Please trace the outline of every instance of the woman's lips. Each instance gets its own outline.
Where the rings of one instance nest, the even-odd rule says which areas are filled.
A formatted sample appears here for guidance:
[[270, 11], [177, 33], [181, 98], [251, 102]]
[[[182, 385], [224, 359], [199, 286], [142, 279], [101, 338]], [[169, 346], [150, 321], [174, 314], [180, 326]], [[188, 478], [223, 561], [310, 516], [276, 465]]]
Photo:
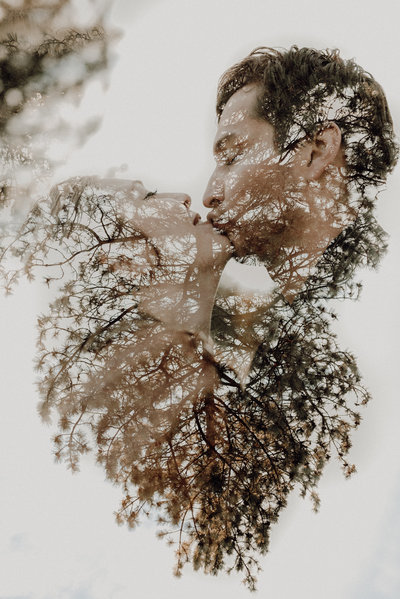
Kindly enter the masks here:
[[186, 206], [188, 216], [190, 220], [193, 225], [197, 225], [201, 219], [201, 217], [199, 213], [191, 211]]
[[207, 216], [207, 220], [203, 221], [200, 216], [200, 218], [194, 223], [198, 227], [206, 228], [210, 231], [219, 236], [220, 235], [226, 235], [224, 228], [224, 226], [214, 222], [210, 219]]
[[200, 214], [196, 213], [195, 212], [193, 219], [193, 225], [197, 225], [198, 223], [201, 219], [201, 218]]

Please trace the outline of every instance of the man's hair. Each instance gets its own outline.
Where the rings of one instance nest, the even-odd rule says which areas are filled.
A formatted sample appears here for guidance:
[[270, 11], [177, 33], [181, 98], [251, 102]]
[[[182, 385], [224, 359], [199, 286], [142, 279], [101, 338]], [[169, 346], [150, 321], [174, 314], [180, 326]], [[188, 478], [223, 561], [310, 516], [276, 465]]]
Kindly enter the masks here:
[[229, 98], [243, 86], [253, 83], [260, 85], [260, 92], [255, 108], [256, 116], [266, 119], [274, 126], [276, 147], [283, 154], [291, 150], [301, 138], [313, 136], [326, 120], [334, 120], [341, 129], [346, 160], [348, 181], [363, 195], [366, 187], [381, 185], [396, 163], [398, 149], [394, 139], [393, 124], [383, 90], [370, 74], [365, 71], [352, 60], [342, 60], [338, 50], [318, 50], [293, 46], [288, 51], [262, 47], [255, 49], [251, 54], [225, 72], [219, 82], [217, 100], [217, 114], [219, 118]]

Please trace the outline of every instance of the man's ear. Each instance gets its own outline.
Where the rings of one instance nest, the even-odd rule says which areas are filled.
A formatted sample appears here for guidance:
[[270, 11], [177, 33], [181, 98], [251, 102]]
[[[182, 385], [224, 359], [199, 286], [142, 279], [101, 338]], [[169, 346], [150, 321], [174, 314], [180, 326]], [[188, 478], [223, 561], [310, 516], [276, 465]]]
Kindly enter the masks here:
[[329, 165], [343, 166], [343, 158], [341, 148], [342, 137], [340, 129], [335, 122], [329, 121], [321, 126], [319, 130], [312, 139], [304, 142], [301, 146], [296, 160], [297, 164], [296, 170], [298, 170], [298, 175], [309, 181], [315, 181], [319, 179]]

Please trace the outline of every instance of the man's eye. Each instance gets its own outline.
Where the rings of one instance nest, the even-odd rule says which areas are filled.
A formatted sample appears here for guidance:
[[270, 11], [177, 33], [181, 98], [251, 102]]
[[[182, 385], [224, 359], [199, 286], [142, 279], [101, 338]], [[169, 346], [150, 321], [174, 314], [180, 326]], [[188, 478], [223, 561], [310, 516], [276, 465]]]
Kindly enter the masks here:
[[224, 164], [228, 166], [234, 163], [237, 159], [241, 157], [242, 155], [239, 151], [238, 153], [231, 155], [227, 156], [224, 160]]

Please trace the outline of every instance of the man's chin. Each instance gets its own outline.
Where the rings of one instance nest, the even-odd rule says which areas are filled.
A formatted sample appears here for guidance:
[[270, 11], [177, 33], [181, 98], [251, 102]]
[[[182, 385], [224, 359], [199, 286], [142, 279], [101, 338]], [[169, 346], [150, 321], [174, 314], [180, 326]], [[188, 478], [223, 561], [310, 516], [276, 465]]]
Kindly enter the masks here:
[[238, 242], [238, 240], [233, 237], [227, 236], [231, 243], [233, 250], [232, 257], [239, 263], [252, 265], [262, 263], [262, 259], [255, 253], [252, 250], [249, 246]]
[[233, 248], [233, 257], [239, 261], [244, 262], [249, 258], [253, 263], [255, 258], [261, 259], [261, 257], [265, 250], [265, 246], [257, 247], [254, 243], [254, 239], [245, 238], [234, 231], [226, 231], [225, 234], [228, 238]]
[[271, 253], [265, 245], [261, 248], [250, 248], [247, 244], [246, 246], [236, 243], [235, 245], [234, 241], [230, 240], [233, 248], [232, 258], [234, 258], [237, 262], [254, 266], [264, 266], [270, 274], [274, 272], [278, 269], [280, 264], [279, 260], [272, 258]]
[[269, 244], [264, 240], [258, 241], [257, 236], [253, 234], [253, 231], [245, 233], [242, 227], [234, 226], [230, 223], [223, 223], [213, 222], [213, 227], [222, 235], [228, 239], [233, 249], [232, 257], [240, 263], [257, 264], [268, 262], [268, 256], [267, 258]]

